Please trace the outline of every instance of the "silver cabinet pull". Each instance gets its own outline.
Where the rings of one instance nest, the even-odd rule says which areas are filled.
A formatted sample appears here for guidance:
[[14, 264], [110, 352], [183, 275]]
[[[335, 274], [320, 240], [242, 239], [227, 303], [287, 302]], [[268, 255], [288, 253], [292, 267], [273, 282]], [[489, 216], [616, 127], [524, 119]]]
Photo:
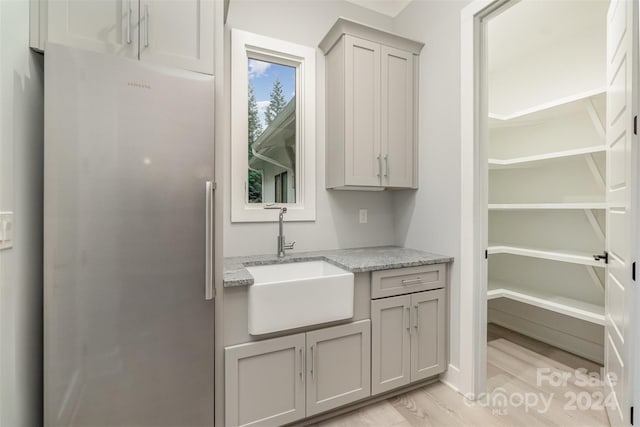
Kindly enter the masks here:
[[311, 359], [312, 357], [311, 364], [311, 370], [312, 378], [315, 378], [315, 353], [314, 349], [315, 345], [312, 345], [311, 348]]
[[414, 326], [414, 327], [416, 330], [419, 329], [419, 309], [418, 305], [415, 305], [414, 308], [416, 312], [416, 322]]
[[303, 349], [301, 348], [299, 349], [300, 359], [300, 375], [301, 383], [304, 384], [304, 362]]
[[149, 46], [149, 33], [150, 23], [149, 18], [150, 20], [149, 7], [149, 3], [145, 4], [145, 41], [144, 46], [147, 47]]
[[408, 285], [422, 283], [423, 279], [420, 277], [416, 277], [418, 278], [410, 279], [405, 279], [401, 281], [402, 285]]
[[132, 40], [131, 39], [131, 0], [127, 0], [127, 6], [126, 4], [127, 10], [127, 21], [126, 38], [126, 42], [127, 44], [131, 44]]
[[406, 315], [407, 313], [406, 320], [406, 328], [409, 332], [410, 330], [410, 307], [407, 306], [406, 309]]
[[388, 177], [389, 167], [388, 158], [388, 154], [385, 154], [384, 158], [385, 162], [385, 169], [384, 176], [387, 177]]
[[214, 186], [212, 181], [207, 181], [205, 187], [206, 192], [205, 201], [205, 299], [209, 300], [213, 299], [213, 230], [213, 218], [214, 212], [213, 201], [214, 203], [213, 190]]
[[382, 160], [380, 155], [377, 156], [378, 165], [378, 169], [377, 176], [379, 177], [381, 176], [382, 168]]

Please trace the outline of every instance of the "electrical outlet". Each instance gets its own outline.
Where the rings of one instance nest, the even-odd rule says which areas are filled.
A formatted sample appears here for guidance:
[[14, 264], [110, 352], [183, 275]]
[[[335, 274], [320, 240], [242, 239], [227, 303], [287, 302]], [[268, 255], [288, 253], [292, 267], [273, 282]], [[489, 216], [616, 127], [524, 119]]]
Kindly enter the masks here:
[[368, 210], [366, 209], [360, 209], [359, 212], [359, 223], [364, 224], [366, 224], [368, 221]]
[[0, 212], [0, 250], [8, 249], [12, 248], [13, 244], [13, 212]]

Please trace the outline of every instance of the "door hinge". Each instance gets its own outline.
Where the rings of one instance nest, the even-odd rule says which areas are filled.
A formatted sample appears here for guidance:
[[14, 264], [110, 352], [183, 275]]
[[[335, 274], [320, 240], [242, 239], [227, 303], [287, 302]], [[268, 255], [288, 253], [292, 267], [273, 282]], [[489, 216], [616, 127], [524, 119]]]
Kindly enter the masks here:
[[630, 424], [633, 425], [634, 425], [634, 408], [635, 407], [631, 406], [630, 411]]
[[634, 135], [637, 135], [637, 117], [639, 116], [635, 115], [633, 121], [633, 125]]
[[605, 264], [608, 264], [609, 259], [609, 255], [607, 251], [604, 251], [603, 255], [597, 255], [599, 254], [593, 255], [594, 260], [598, 261], [600, 260], [604, 260]]
[[636, 281], [636, 262], [633, 262], [632, 265], [632, 280], [635, 281]]

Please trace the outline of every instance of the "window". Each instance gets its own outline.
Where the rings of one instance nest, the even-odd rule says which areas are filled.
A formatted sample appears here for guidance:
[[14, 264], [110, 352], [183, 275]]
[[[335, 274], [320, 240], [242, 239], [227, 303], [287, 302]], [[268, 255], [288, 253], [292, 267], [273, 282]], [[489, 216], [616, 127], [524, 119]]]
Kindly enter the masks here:
[[288, 207], [287, 220], [315, 220], [315, 49], [234, 29], [232, 33], [232, 123], [232, 222], [274, 221], [278, 218], [264, 209], [265, 205], [282, 205]]

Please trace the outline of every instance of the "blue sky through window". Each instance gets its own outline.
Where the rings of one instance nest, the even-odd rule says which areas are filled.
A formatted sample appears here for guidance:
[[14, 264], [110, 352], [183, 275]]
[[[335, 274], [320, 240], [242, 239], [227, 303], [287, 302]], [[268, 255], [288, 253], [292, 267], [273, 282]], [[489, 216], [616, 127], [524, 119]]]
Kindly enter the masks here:
[[293, 67], [269, 62], [250, 58], [248, 61], [248, 72], [249, 82], [254, 88], [256, 97], [260, 120], [264, 128], [266, 128], [264, 113], [269, 104], [270, 96], [274, 81], [279, 78], [283, 88], [283, 94], [287, 103], [295, 94], [295, 73], [296, 69]]

